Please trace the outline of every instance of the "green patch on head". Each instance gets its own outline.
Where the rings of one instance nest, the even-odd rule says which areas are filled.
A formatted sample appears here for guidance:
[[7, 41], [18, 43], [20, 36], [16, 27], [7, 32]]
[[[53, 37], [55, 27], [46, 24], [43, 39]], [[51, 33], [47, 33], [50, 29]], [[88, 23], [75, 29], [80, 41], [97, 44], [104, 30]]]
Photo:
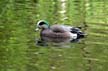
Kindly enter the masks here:
[[41, 20], [49, 27], [50, 27], [49, 22], [45, 21], [47, 20]]
[[41, 20], [37, 22], [37, 26], [39, 27], [42, 26], [42, 25], [47, 27], [50, 28], [50, 27], [49, 23], [45, 20]]
[[45, 21], [46, 25], [50, 26], [49, 25], [49, 23], [47, 21], [43, 20], [44, 23]]

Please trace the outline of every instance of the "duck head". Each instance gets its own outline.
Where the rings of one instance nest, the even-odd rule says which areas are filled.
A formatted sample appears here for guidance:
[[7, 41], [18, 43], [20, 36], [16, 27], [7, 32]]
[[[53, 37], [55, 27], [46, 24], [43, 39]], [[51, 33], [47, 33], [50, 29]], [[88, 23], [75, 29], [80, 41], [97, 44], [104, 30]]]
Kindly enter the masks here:
[[50, 27], [47, 21], [43, 20], [41, 20], [37, 22], [37, 26], [36, 31], [39, 31], [37, 30], [42, 29], [43, 30], [44, 29], [48, 29]]

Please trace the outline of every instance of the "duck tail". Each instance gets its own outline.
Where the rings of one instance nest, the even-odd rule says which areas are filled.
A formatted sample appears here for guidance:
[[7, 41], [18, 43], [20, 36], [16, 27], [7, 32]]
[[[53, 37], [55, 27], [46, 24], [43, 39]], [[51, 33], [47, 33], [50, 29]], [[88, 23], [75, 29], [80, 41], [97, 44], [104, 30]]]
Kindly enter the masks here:
[[69, 42], [79, 42], [81, 40], [79, 39], [85, 38], [86, 34], [82, 32], [78, 32], [80, 33], [77, 33], [77, 38], [75, 39], [73, 39]]
[[84, 38], [85, 37], [85, 33], [81, 31], [81, 27], [75, 27], [71, 28], [71, 33], [77, 34], [78, 38], [77, 36], [77, 39]]
[[70, 41], [73, 42], [78, 42], [80, 39], [85, 38], [86, 34], [79, 29], [82, 29], [77, 27], [75, 28], [71, 28], [71, 33], [77, 34], [77, 38]]
[[86, 34], [82, 32], [78, 32], [77, 35], [77, 39], [85, 38]]
[[76, 33], [81, 32], [79, 28], [73, 27], [71, 29], [71, 33]]

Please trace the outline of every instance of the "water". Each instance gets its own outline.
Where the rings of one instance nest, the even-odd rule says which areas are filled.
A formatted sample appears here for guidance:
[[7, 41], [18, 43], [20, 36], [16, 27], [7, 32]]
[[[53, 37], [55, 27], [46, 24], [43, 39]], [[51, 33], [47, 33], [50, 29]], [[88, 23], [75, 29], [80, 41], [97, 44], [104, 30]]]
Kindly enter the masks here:
[[[98, 1], [96, 0], [92, 1], [86, 0], [88, 1], [80, 0], [81, 1], [73, 0], [44, 0], [46, 1], [40, 0], [20, 0], [16, 1], [12, 0], [1, 0], [0, 9], [0, 71], [107, 71], [108, 69], [108, 43], [107, 45], [108, 39], [108, 31], [107, 33], [108, 27], [108, 18], [107, 20], [108, 14], [107, 16], [108, 10], [107, 1]], [[35, 32], [35, 28], [37, 20], [38, 21], [42, 19], [46, 19], [45, 20], [49, 21], [50, 24], [60, 23], [69, 25], [80, 26], [84, 26], [83, 31], [88, 34], [87, 38], [83, 39], [80, 43], [71, 43], [64, 45], [61, 46], [57, 45], [51, 45], [43, 47], [44, 46], [37, 46], [34, 40], [40, 38], [39, 33], [40, 32]], [[85, 26], [87, 25], [88, 27]]]

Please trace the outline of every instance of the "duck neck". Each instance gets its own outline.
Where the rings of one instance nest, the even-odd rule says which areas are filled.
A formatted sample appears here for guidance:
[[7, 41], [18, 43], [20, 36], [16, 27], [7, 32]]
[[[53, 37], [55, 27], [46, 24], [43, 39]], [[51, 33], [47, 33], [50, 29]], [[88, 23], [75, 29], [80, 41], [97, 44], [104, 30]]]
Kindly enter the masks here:
[[42, 28], [42, 30], [50, 29], [50, 27], [44, 27], [46, 28]]

